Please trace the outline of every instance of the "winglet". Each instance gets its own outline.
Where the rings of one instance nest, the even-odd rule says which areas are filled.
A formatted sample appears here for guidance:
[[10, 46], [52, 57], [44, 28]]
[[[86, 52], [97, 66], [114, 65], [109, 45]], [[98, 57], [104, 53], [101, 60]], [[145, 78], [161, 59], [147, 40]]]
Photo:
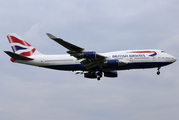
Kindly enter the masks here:
[[51, 39], [55, 39], [58, 38], [53, 35], [49, 33], [46, 33], [49, 38]]

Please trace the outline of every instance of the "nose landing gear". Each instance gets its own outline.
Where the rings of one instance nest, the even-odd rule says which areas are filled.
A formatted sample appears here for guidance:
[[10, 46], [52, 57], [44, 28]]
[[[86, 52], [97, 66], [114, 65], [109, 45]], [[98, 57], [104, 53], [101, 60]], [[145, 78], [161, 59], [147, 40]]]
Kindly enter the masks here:
[[159, 71], [157, 71], [157, 75], [160, 75], [160, 70], [161, 66], [160, 68], [159, 66], [157, 70]]

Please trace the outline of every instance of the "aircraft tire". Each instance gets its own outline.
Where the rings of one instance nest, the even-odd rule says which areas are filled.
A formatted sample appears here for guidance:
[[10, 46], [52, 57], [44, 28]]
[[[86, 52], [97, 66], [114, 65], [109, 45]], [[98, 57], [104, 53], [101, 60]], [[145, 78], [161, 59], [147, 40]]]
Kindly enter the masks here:
[[160, 72], [158, 70], [157, 75], [160, 75]]

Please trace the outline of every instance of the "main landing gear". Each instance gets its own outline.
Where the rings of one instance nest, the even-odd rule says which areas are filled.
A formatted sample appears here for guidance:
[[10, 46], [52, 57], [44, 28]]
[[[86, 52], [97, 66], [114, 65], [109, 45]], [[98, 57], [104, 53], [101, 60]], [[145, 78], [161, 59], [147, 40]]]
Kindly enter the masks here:
[[102, 72], [100, 71], [98, 71], [97, 74], [97, 80], [99, 81], [102, 76]]
[[160, 68], [159, 66], [157, 70], [159, 71], [157, 71], [157, 75], [160, 75], [160, 70], [161, 66]]

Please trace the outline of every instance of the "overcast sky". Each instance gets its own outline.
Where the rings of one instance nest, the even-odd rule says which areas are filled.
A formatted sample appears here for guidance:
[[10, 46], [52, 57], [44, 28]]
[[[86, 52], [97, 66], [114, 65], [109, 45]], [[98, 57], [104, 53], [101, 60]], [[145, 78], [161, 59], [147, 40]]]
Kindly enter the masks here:
[[178, 61], [171, 65], [161, 68], [161, 72], [160, 77], [156, 75], [157, 69], [118, 71], [118, 78], [104, 78], [100, 81], [83, 78], [83, 75], [76, 75], [71, 72], [58, 71], [13, 63], [9, 60], [10, 58], [2, 51], [11, 50], [11, 48], [6, 37], [6, 33], [16, 33], [28, 42], [40, 52], [46, 54], [65, 54], [67, 49], [61, 46], [48, 38], [45, 33], [51, 33], [81, 47], [99, 52], [104, 52], [133, 49], [161, 49], [174, 56], [179, 59], [179, 0], [151, 0], [147, 1], [139, 0], [55, 0], [0, 0], [0, 56], [0, 63], [1, 67], [0, 72], [0, 119], [3, 120], [91, 120], [172, 120], [178, 120], [179, 116], [179, 76], [178, 71], [179, 65]]

